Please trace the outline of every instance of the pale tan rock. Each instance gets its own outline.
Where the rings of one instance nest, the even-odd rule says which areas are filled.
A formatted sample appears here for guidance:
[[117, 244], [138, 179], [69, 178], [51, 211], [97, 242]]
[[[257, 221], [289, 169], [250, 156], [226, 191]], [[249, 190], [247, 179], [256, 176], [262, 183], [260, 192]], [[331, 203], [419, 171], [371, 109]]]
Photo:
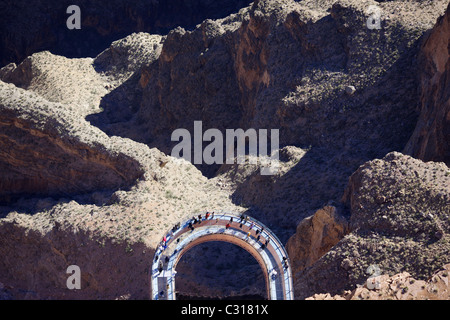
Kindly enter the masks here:
[[295, 273], [311, 265], [339, 241], [349, 231], [348, 227], [348, 223], [344, 217], [339, 214], [337, 208], [330, 205], [319, 210], [312, 216], [305, 219], [298, 225], [296, 233], [287, 242], [286, 248], [293, 264], [293, 272]]
[[[450, 300], [450, 288], [447, 281], [444, 281], [448, 278], [450, 269], [450, 264], [446, 264], [441, 270], [436, 273], [426, 281], [420, 280], [416, 280], [410, 276], [407, 272], [400, 273], [393, 276], [383, 275], [377, 278], [380, 283], [380, 289], [376, 290], [369, 290], [366, 285], [357, 288], [350, 292], [346, 291], [341, 295], [335, 295], [332, 299], [361, 300]], [[332, 296], [328, 293], [320, 293], [307, 298], [307, 300], [325, 300]]]

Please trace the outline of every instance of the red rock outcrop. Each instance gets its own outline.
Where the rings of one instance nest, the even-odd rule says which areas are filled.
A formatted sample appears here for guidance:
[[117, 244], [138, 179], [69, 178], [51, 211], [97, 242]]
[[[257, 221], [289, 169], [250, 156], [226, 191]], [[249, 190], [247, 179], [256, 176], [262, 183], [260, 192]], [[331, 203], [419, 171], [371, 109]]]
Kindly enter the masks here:
[[[4, 98], [0, 104], [0, 147], [4, 151], [0, 153], [0, 168], [2, 175], [0, 182], [0, 202], [7, 203], [22, 195], [33, 195], [60, 196], [78, 194], [95, 191], [127, 187], [144, 175], [144, 166], [127, 154], [122, 152], [114, 153], [111, 147], [116, 143], [111, 141], [99, 130], [92, 130], [85, 121], [77, 121], [72, 123], [73, 127], [69, 129], [68, 122], [69, 114], [74, 120], [78, 116], [67, 112], [51, 115], [51, 111], [62, 107], [54, 103], [46, 101], [34, 94], [0, 81], [0, 93]], [[42, 103], [39, 107], [32, 107], [33, 103]], [[94, 143], [93, 138], [100, 139]], [[105, 144], [99, 141], [104, 139]]]
[[[440, 267], [449, 263], [449, 226], [448, 217], [450, 213], [450, 169], [443, 163], [425, 162], [393, 151], [383, 158], [370, 161], [361, 166], [350, 178], [343, 200], [350, 210], [349, 232], [327, 252], [314, 263], [295, 274], [295, 295], [297, 299], [304, 299], [316, 293], [342, 294], [344, 290], [352, 290], [358, 285], [362, 285], [378, 270], [379, 275], [407, 272], [417, 280], [426, 280], [438, 271]], [[295, 261], [296, 255], [289, 257]]]
[[443, 161], [450, 165], [450, 5], [448, 6], [446, 14], [437, 20], [436, 25], [425, 41], [421, 50], [421, 93], [420, 108], [421, 114], [414, 132], [405, 149], [406, 153], [425, 161]]
[[314, 264], [321, 256], [327, 252], [343, 238], [349, 231], [348, 222], [335, 206], [326, 206], [318, 210], [313, 216], [303, 219], [297, 227], [295, 235], [290, 238], [286, 245], [286, 249], [291, 259], [293, 274]]

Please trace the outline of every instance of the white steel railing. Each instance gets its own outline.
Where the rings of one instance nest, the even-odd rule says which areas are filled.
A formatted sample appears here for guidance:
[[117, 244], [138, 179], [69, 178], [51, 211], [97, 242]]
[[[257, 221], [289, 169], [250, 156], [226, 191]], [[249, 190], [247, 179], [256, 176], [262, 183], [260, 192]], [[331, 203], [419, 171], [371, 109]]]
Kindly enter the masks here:
[[[214, 212], [214, 216], [209, 217], [208, 220], [213, 219], [217, 219], [220, 221], [228, 221], [233, 217], [233, 222], [242, 223], [242, 226], [250, 226], [252, 222], [254, 225], [252, 230], [263, 230], [259, 232], [265, 240], [269, 240], [269, 244], [273, 249], [280, 263], [283, 276], [284, 286], [285, 292], [283, 296], [288, 300], [294, 299], [293, 292], [293, 283], [292, 274], [289, 257], [278, 237], [266, 226], [259, 221], [245, 214], [237, 214], [225, 212]], [[167, 244], [169, 244], [175, 237], [178, 232], [185, 229], [193, 219], [190, 218], [180, 223], [180, 227], [175, 230], [172, 226], [164, 235]], [[155, 258], [152, 267], [152, 279], [159, 275], [158, 267], [162, 254], [165, 250], [158, 247], [155, 253]], [[174, 282], [174, 275], [171, 271], [168, 281], [170, 292], [167, 292], [167, 298], [173, 298]], [[156, 281], [152, 281], [152, 290], [153, 298], [157, 299], [158, 295], [157, 278]], [[181, 251], [190, 241], [188, 236], [181, 244], [181, 249], [176, 251]], [[172, 270], [174, 260], [169, 259], [169, 263], [167, 266], [167, 270], [173, 271]], [[205, 214], [202, 214], [202, 221], [205, 221]], [[241, 219], [241, 215], [243, 215], [247, 218]], [[272, 270], [267, 269], [269, 273]], [[197, 234], [194, 238], [198, 238]]]

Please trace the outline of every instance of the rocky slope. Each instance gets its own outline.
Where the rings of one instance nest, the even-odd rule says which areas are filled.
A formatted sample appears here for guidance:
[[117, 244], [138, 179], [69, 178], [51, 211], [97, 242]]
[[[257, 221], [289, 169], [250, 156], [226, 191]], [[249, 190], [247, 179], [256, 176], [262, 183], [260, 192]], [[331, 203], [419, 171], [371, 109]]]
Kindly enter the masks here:
[[[447, 261], [449, 249], [445, 238], [448, 233], [448, 188], [449, 182], [441, 179], [449, 176], [450, 172], [444, 164], [421, 163], [398, 155], [391, 155], [391, 160], [397, 158], [391, 165], [389, 174], [379, 180], [379, 170], [365, 166], [353, 174], [343, 200], [350, 204], [351, 218], [349, 222], [351, 233], [340, 242], [330, 252], [333, 258], [337, 255], [342, 261], [341, 265], [324, 267], [331, 274], [342, 268], [347, 271], [347, 285], [341, 284], [341, 288], [351, 288], [355, 283], [360, 287], [364, 282], [364, 277], [360, 277], [359, 283], [355, 279], [355, 267], [360, 269], [357, 274], [362, 274], [361, 265], [368, 268], [370, 263], [375, 263], [383, 274], [381, 290], [375, 290], [365, 287], [347, 291], [345, 295], [333, 297], [343, 299], [448, 299], [448, 281], [445, 277], [448, 272], [440, 272], [440, 276], [433, 276], [428, 284], [422, 281], [431, 276], [431, 272]], [[425, 39], [419, 53], [421, 86], [420, 115], [415, 131], [405, 148], [406, 152], [426, 161], [432, 160], [448, 162], [448, 144], [450, 136], [446, 130], [448, 99], [446, 77], [449, 58], [447, 46], [450, 35], [448, 28], [450, 12], [448, 7], [446, 14], [439, 18], [435, 26]], [[376, 238], [367, 243], [368, 238], [373, 238], [373, 233], [391, 236], [400, 242], [401, 252], [394, 253], [386, 269], [385, 256], [389, 256], [388, 247], [383, 240]], [[318, 260], [318, 269], [309, 271], [303, 270], [304, 279], [310, 277], [329, 278], [326, 273], [318, 270], [328, 263]], [[311, 236], [298, 232], [290, 241], [308, 246]], [[360, 254], [367, 247], [374, 259], [369, 262], [361, 261]], [[353, 232], [360, 233], [362, 228], [364, 235], [350, 245], [348, 238], [354, 238]], [[311, 235], [315, 233], [320, 237], [324, 228], [313, 228], [307, 229]], [[288, 247], [294, 257], [304, 257], [294, 248]], [[315, 299], [333, 298], [328, 294], [314, 295]], [[331, 284], [328, 289], [322, 288], [322, 292], [338, 292]], [[408, 271], [391, 278], [387, 275], [404, 270]], [[387, 214], [380, 215], [384, 209], [387, 213], [395, 212], [396, 216], [391, 218]], [[409, 273], [421, 279], [419, 287]], [[433, 283], [442, 283], [443, 279], [443, 287], [438, 289]], [[299, 282], [300, 292], [306, 288]], [[328, 224], [331, 229], [335, 226], [333, 221]], [[416, 179], [406, 177], [413, 173]], [[435, 192], [429, 190], [430, 186], [434, 186]], [[402, 201], [392, 201], [399, 196]], [[444, 261], [434, 261], [445, 256]], [[408, 290], [415, 283], [414, 290]], [[351, 248], [357, 248], [352, 253]]]
[[[124, 136], [135, 138], [137, 127], [141, 133], [141, 140], [169, 154], [175, 143], [170, 141], [170, 134], [176, 128], [186, 128], [192, 132], [194, 120], [203, 120], [203, 130], [210, 128], [280, 128], [280, 147], [293, 146], [302, 150], [292, 160], [293, 166], [286, 174], [269, 177], [262, 177], [241, 166], [237, 173], [248, 174], [242, 183], [229, 182], [235, 185], [234, 200], [256, 209], [257, 218], [291, 234], [299, 221], [313, 213], [329, 200], [338, 200], [345, 185], [346, 178], [364, 162], [394, 150], [402, 150], [412, 134], [418, 115], [416, 108], [418, 99], [416, 60], [422, 35], [433, 26], [438, 16], [444, 12], [448, 2], [412, 2], [300, 1], [256, 1], [250, 7], [223, 19], [205, 21], [194, 30], [174, 29], [167, 36], [159, 59], [143, 68], [140, 81], [142, 96], [139, 108], [129, 121], [118, 131], [119, 123], [112, 121], [102, 123], [102, 129], [109, 133], [119, 132]], [[382, 31], [370, 30], [364, 27], [367, 19], [366, 8], [377, 3], [385, 13]], [[218, 174], [210, 168], [199, 167], [208, 177]], [[356, 92], [351, 95], [344, 93], [347, 86], [355, 86]], [[421, 23], [416, 23], [416, 16], [421, 16]]]
[[[175, 223], [191, 214], [211, 209], [238, 212], [243, 209], [232, 204], [226, 192], [216, 186], [216, 181], [207, 179], [194, 167], [185, 161], [169, 157], [157, 150], [125, 138], [109, 136], [83, 119], [89, 113], [98, 112], [101, 98], [117, 83], [122, 83], [130, 77], [128, 68], [121, 73], [123, 65], [110, 63], [107, 67], [116, 70], [113, 80], [105, 68], [97, 72], [104, 61], [114, 60], [114, 55], [130, 37], [115, 43], [96, 60], [92, 59], [71, 60], [45, 52], [34, 55], [15, 68], [2, 69], [2, 76], [17, 85], [0, 82], [1, 136], [2, 149], [1, 162], [2, 169], [1, 190], [2, 201], [0, 226], [1, 280], [15, 299], [83, 298], [95, 299], [136, 298], [148, 298], [147, 272], [156, 246], [162, 234]], [[68, 291], [65, 284], [67, 277], [65, 270], [71, 264], [78, 264], [82, 271], [82, 291]], [[70, 73], [70, 77], [58, 80], [57, 74]], [[141, 47], [140, 58], [149, 58], [145, 54], [146, 47]], [[91, 87], [83, 86], [84, 82], [90, 83]], [[74, 92], [68, 90], [72, 84]]]
[[[449, 240], [450, 190], [450, 169], [443, 163], [424, 162], [399, 153], [393, 152], [382, 159], [378, 159], [365, 163], [350, 177], [348, 186], [342, 200], [349, 207], [350, 215], [348, 222], [349, 228], [347, 234], [339, 233], [340, 241], [330, 236], [336, 244], [327, 252], [313, 263], [306, 264], [295, 276], [295, 287], [296, 297], [300, 299], [319, 293], [339, 294], [346, 290], [352, 290], [356, 284], [363, 284], [370, 275], [368, 267], [376, 265], [382, 274], [394, 274], [406, 271], [414, 278], [424, 280], [449, 261], [450, 244]], [[309, 243], [311, 238], [319, 236], [327, 229], [336, 228], [334, 220], [328, 219], [332, 221], [325, 225], [320, 225], [307, 233], [298, 233], [290, 242], [298, 242], [304, 245]], [[295, 251], [298, 246], [288, 246], [291, 259], [296, 261], [299, 254]]]
[[450, 300], [450, 295], [449, 278], [450, 265], [446, 264], [442, 269], [426, 280], [415, 280], [407, 271], [390, 277], [386, 275], [381, 275], [371, 279], [363, 285], [351, 291], [347, 291], [344, 295], [316, 294], [306, 300]]
[[443, 161], [450, 165], [450, 85], [449, 81], [450, 69], [450, 54], [449, 50], [450, 36], [450, 5], [446, 14], [438, 20], [433, 30], [428, 36], [421, 50], [421, 86], [420, 109], [421, 113], [415, 130], [405, 149], [405, 152], [426, 161]]
[[[260, 0], [225, 18], [206, 20], [193, 29], [178, 27], [163, 35], [134, 33], [116, 41], [94, 58], [68, 58], [45, 51], [36, 53], [16, 64], [11, 59], [0, 71], [0, 215], [0, 279], [2, 296], [20, 299], [74, 298], [95, 299], [148, 299], [148, 269], [155, 248], [164, 231], [180, 220], [204, 210], [247, 212], [269, 226], [287, 245], [295, 273], [296, 297], [302, 299], [317, 293], [340, 294], [366, 282], [367, 268], [376, 264], [384, 275], [407, 272], [420, 282], [448, 263], [449, 172], [444, 163], [427, 163], [393, 151], [403, 150], [410, 138], [407, 150], [432, 150], [415, 155], [428, 160], [445, 151], [445, 126], [432, 126], [425, 141], [438, 141], [422, 148], [416, 138], [430, 117], [443, 117], [446, 87], [442, 50], [447, 18], [441, 18], [433, 31], [428, 34], [449, 1], [302, 1]], [[172, 131], [177, 128], [192, 129], [194, 120], [203, 120], [203, 128], [280, 128], [280, 170], [273, 176], [260, 176], [258, 165], [240, 164], [205, 167], [170, 157]], [[232, 252], [218, 260], [217, 247], [196, 250], [179, 271], [184, 278], [183, 293], [221, 294], [220, 289], [206, 290], [215, 279], [197, 277], [195, 271], [233, 264], [241, 255]], [[258, 292], [253, 283], [243, 283], [243, 273], [254, 268], [241, 261], [240, 269], [221, 282], [225, 295]], [[70, 291], [65, 287], [67, 265], [81, 266], [83, 291]], [[371, 30], [366, 27], [368, 5], [378, 5], [382, 11], [382, 30]], [[125, 27], [114, 19], [101, 23], [88, 14], [85, 18], [108, 36]], [[24, 52], [38, 43], [31, 31]], [[16, 49], [15, 39], [1, 42]], [[36, 29], [37, 34], [51, 40], [46, 32]], [[164, 2], [147, 2], [150, 7]], [[417, 65], [426, 65], [424, 74]], [[236, 289], [233, 283], [245, 286]]]
[[[60, 196], [68, 194], [77, 194], [114, 188], [127, 187], [144, 176], [144, 164], [136, 162], [135, 157], [125, 152], [117, 152], [125, 142], [110, 139], [101, 131], [88, 125], [85, 121], [67, 121], [68, 117], [75, 120], [77, 116], [59, 104], [48, 101], [32, 93], [1, 82], [0, 87], [1, 102], [0, 131], [2, 149], [9, 152], [1, 154], [2, 179], [0, 186], [0, 198], [3, 203], [10, 203], [15, 197], [27, 194], [31, 195]], [[130, 141], [130, 147], [134, 144]], [[126, 151], [132, 151], [132, 147]]]
[[[0, 2], [0, 28], [3, 32], [0, 43], [0, 67], [12, 62], [18, 63], [34, 53], [45, 50], [68, 57], [94, 57], [107, 48], [112, 41], [122, 38], [134, 32], [149, 32], [155, 34], [165, 34], [171, 29], [180, 25], [187, 28], [192, 28], [207, 18], [220, 18], [238, 10], [250, 2], [245, 0], [227, 0], [218, 2], [210, 0], [154, 0], [150, 1], [140, 0], [133, 2], [121, 0], [91, 2], [86, 0], [64, 1], [40, 0], [31, 2], [25, 1], [7, 1]], [[69, 30], [66, 26], [66, 21], [70, 15], [65, 12], [70, 5], [76, 5], [80, 7], [81, 15], [81, 30]]]
[[[145, 154], [147, 149], [129, 140], [116, 137], [110, 137], [84, 120], [87, 115], [102, 111], [101, 103], [113, 89], [127, 81], [135, 71], [139, 69], [143, 61], [150, 61], [159, 55], [162, 37], [145, 34], [133, 34], [115, 43], [96, 58], [70, 59], [52, 54], [47, 51], [34, 54], [17, 66], [13, 63], [1, 69], [0, 79], [13, 84], [1, 83], [1, 106], [2, 110], [1, 123], [2, 148], [9, 151], [2, 154], [1, 166], [5, 169], [1, 184], [2, 203], [6, 203], [9, 198], [26, 194], [31, 195], [59, 196], [130, 187], [137, 180], [144, 177], [152, 167], [146, 159], [150, 154]], [[132, 63], [116, 57], [126, 56]], [[138, 47], [132, 47], [128, 43], [139, 43]], [[135, 59], [137, 54], [140, 60]]]
[[349, 224], [346, 217], [334, 206], [326, 206], [316, 212], [313, 216], [303, 219], [297, 227], [296, 232], [289, 240], [286, 245], [286, 249], [291, 259], [292, 269], [294, 274], [312, 265], [342, 239], [346, 235], [349, 233]]

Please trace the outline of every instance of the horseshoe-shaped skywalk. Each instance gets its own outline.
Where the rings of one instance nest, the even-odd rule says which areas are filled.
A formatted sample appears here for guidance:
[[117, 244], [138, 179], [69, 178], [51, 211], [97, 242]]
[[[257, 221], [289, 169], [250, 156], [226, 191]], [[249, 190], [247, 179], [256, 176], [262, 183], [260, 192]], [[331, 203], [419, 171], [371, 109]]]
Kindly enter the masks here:
[[258, 262], [264, 274], [266, 285], [267, 300], [293, 300], [293, 284], [290, 263], [285, 248], [273, 232], [260, 222], [246, 215], [239, 216], [231, 213], [213, 213], [202, 214], [199, 220], [198, 215], [179, 224], [165, 234], [159, 247], [156, 251], [151, 270], [150, 279], [151, 286], [150, 291], [153, 300], [176, 300], [175, 286], [176, 266], [183, 254], [193, 247], [201, 243], [212, 241], [223, 241], [235, 244], [248, 251]]

